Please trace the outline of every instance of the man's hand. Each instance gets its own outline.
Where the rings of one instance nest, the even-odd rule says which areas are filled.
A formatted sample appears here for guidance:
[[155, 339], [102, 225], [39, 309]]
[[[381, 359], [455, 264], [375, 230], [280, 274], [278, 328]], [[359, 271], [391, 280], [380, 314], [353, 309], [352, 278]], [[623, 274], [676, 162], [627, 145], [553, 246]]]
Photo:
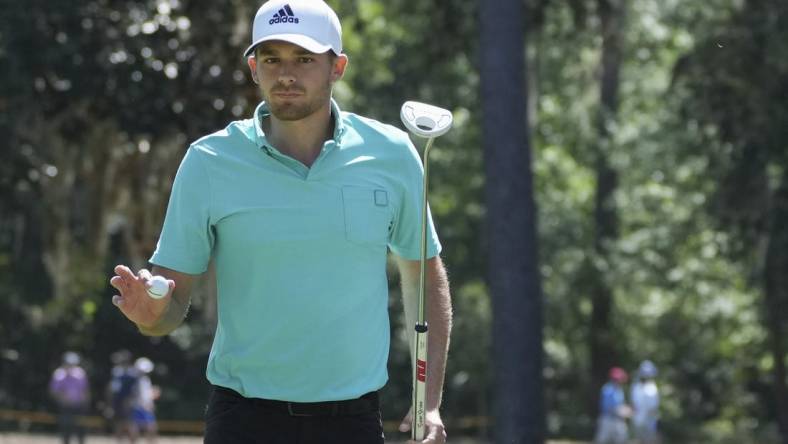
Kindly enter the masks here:
[[620, 405], [616, 410], [617, 415], [622, 418], [627, 418], [631, 417], [633, 412], [632, 411], [631, 407], [628, 405]]
[[[426, 427], [424, 440], [419, 442], [411, 440], [407, 440], [407, 444], [445, 444], [447, 437], [446, 431], [438, 410], [427, 410], [425, 414], [425, 425]], [[405, 433], [410, 432], [413, 422], [412, 407], [399, 426], [399, 431]]]
[[175, 285], [174, 280], [168, 280], [169, 290], [166, 296], [160, 299], [154, 299], [148, 295], [147, 290], [149, 286], [148, 282], [152, 276], [148, 270], [142, 269], [135, 275], [126, 265], [117, 265], [114, 270], [116, 275], [110, 279], [110, 284], [119, 291], [121, 295], [114, 295], [112, 301], [128, 319], [142, 328], [147, 328], [156, 325], [162, 318], [170, 303]]

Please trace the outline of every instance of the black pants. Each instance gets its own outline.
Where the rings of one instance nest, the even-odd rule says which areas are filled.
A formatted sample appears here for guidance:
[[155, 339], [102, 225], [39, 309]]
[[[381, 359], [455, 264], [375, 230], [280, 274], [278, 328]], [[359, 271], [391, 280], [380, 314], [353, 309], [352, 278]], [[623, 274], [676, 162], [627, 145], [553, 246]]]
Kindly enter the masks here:
[[72, 436], [76, 437], [78, 443], [81, 444], [85, 442], [85, 428], [80, 424], [81, 417], [85, 414], [86, 408], [79, 406], [62, 406], [59, 413], [58, 420], [59, 431], [63, 444], [70, 444]]
[[302, 404], [243, 397], [232, 390], [215, 386], [208, 403], [204, 444], [382, 444], [384, 440], [382, 424], [377, 394], [373, 392], [355, 400], [332, 403], [316, 403]]

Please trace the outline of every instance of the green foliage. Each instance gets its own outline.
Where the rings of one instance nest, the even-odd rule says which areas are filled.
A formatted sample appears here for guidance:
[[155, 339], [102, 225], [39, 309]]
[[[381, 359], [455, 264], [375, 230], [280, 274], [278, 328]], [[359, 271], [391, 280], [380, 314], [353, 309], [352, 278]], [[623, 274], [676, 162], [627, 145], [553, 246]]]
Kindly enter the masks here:
[[[764, 343], [765, 331], [759, 320], [758, 294], [749, 284], [752, 272], [742, 259], [757, 254], [751, 243], [723, 230], [709, 211], [717, 200], [720, 164], [746, 164], [743, 158], [730, 157], [730, 144], [718, 139], [719, 127], [701, 121], [709, 114], [694, 107], [692, 112], [683, 111], [690, 91], [674, 87], [674, 76], [687, 70], [686, 53], [695, 49], [698, 41], [714, 42], [721, 37], [705, 36], [717, 26], [730, 36], [728, 21], [740, 11], [736, 3], [722, 1], [710, 4], [634, 1], [629, 12], [619, 119], [612, 129], [613, 142], [606, 149], [621, 179], [616, 198], [621, 220], [621, 233], [610, 262], [602, 266], [615, 292], [614, 335], [625, 354], [624, 367], [634, 368], [641, 359], [650, 358], [662, 366], [663, 416], [667, 436], [682, 443], [691, 438], [704, 442], [730, 437], [754, 436], [750, 415], [771, 415], [756, 407], [766, 401], [756, 387], [764, 381], [757, 364], [766, 356], [766, 349], [752, 345]], [[547, 377], [550, 408], [548, 423], [554, 433], [590, 436], [592, 418], [584, 418], [586, 404], [569, 401], [596, 395], [587, 389], [586, 321], [591, 310], [584, 282], [597, 276], [584, 276], [583, 263], [590, 251], [593, 187], [591, 148], [594, 138], [590, 117], [598, 99], [595, 94], [598, 42], [593, 19], [585, 29], [575, 29], [572, 10], [560, 3], [549, 6], [534, 61], [537, 80], [536, 170], [539, 195], [542, 264], [546, 297]], [[728, 182], [745, 200], [725, 207], [734, 210], [757, 204], [758, 193], [739, 188], [743, 183], [734, 178]], [[733, 119], [732, 104], [706, 108], [718, 115]], [[734, 101], [755, 100], [746, 87]], [[736, 68], [748, 76], [754, 74], [747, 64], [736, 64]], [[690, 81], [706, 83], [710, 75], [697, 73]], [[700, 92], [701, 104], [718, 95]], [[720, 47], [703, 43], [698, 46], [714, 53]], [[770, 137], [774, 141], [786, 140], [781, 134]], [[780, 127], [780, 117], [769, 121]], [[771, 102], [763, 96], [759, 103]]]
[[[625, 368], [632, 369], [645, 357], [659, 364], [665, 433], [670, 442], [769, 442], [774, 439], [775, 406], [770, 394], [774, 357], [768, 350], [762, 291], [764, 233], [766, 226], [781, 226], [768, 204], [786, 180], [788, 20], [785, 2], [722, 0], [700, 2], [637, 0], [628, 3], [618, 119], [608, 127], [611, 137], [602, 148], [620, 177], [616, 198], [621, 231], [605, 261], [593, 263], [603, 274], [590, 273], [589, 260], [600, 261], [593, 253], [594, 161], [599, 142], [594, 119], [599, 105], [598, 76], [601, 39], [597, 1], [528, 1], [530, 87], [541, 268], [545, 298], [545, 369], [548, 429], [551, 435], [589, 439], [595, 422], [588, 413], [597, 393], [589, 378], [589, 285], [603, 278], [613, 291], [613, 332]], [[198, 296], [186, 326], [168, 339], [143, 338], [111, 305], [107, 278], [114, 263], [144, 263], [155, 243], [173, 173], [188, 142], [249, 114], [259, 98], [241, 54], [257, 2], [189, 0], [18, 2], [0, 0], [0, 127], [10, 148], [0, 151], [0, 406], [33, 409], [49, 406], [43, 387], [62, 350], [73, 348], [85, 353], [97, 393], [108, 378], [110, 352], [124, 346], [161, 364], [157, 379], [165, 388], [160, 406], [161, 418], [200, 418], [206, 387], [202, 371], [212, 334], [210, 296]], [[399, 104], [410, 98], [452, 108], [457, 125], [436, 143], [432, 159], [431, 207], [436, 218], [453, 287], [455, 324], [446, 383], [444, 414], [449, 424], [461, 416], [489, 416], [491, 384], [490, 302], [484, 272], [487, 268], [485, 222], [478, 61], [480, 52], [497, 50], [478, 47], [477, 2], [433, 0], [427, 2], [330, 0], [342, 18], [350, 69], [334, 93], [342, 108], [398, 125]], [[410, 368], [395, 284], [392, 280], [393, 343], [385, 415], [398, 420], [408, 407]]]

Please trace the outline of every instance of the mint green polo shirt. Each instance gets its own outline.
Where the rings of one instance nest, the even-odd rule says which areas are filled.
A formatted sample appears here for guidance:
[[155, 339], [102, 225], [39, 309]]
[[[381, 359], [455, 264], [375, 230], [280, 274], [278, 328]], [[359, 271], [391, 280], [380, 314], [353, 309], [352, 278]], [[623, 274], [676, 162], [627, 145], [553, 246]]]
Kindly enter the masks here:
[[[388, 249], [405, 259], [419, 259], [421, 198], [424, 171], [418, 154], [405, 131], [355, 114], [341, 111], [332, 99], [332, 115], [335, 120], [334, 138], [326, 142], [311, 169], [268, 144], [259, 122], [268, 112], [264, 102], [255, 110], [255, 118], [233, 122], [223, 130], [197, 140], [190, 146], [177, 172], [157, 249], [150, 260], [154, 264], [188, 274], [203, 274], [212, 258], [215, 262], [218, 297], [218, 323], [207, 367], [207, 379], [213, 384], [233, 389], [245, 396], [302, 402], [350, 399], [382, 387], [386, 383], [390, 333], [386, 263]], [[438, 254], [441, 247], [429, 216], [428, 258]]]

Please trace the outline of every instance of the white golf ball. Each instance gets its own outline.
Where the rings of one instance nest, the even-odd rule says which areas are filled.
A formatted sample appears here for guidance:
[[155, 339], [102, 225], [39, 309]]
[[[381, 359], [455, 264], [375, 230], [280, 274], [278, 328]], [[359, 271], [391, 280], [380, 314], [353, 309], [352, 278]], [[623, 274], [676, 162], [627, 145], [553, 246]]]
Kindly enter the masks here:
[[159, 299], [164, 298], [167, 294], [169, 290], [169, 286], [167, 281], [164, 277], [160, 276], [153, 276], [149, 281], [149, 286], [147, 290], [149, 296], [155, 299]]

